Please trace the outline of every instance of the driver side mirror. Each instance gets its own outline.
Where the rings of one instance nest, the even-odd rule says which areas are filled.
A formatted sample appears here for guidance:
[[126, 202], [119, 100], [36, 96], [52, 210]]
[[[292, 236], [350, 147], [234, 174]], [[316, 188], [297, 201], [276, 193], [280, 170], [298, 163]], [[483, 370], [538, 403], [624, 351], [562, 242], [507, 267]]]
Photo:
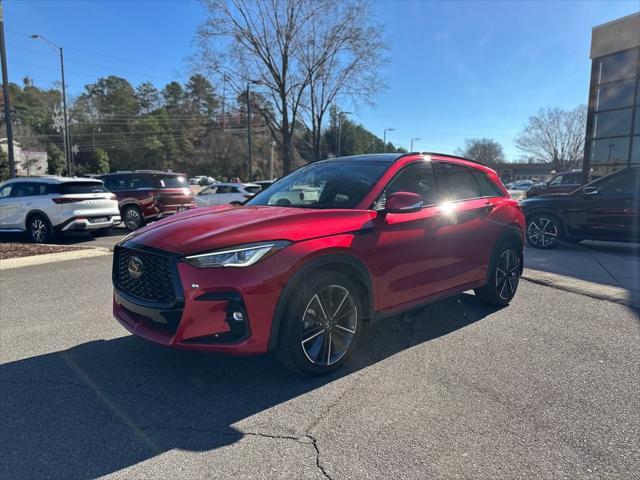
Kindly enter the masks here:
[[595, 187], [586, 187], [582, 189], [582, 192], [583, 196], [588, 197], [597, 195], [600, 193], [598, 189]]
[[388, 195], [386, 200], [385, 211], [389, 213], [408, 213], [417, 211], [422, 208], [424, 201], [423, 196], [410, 192], [396, 192]]

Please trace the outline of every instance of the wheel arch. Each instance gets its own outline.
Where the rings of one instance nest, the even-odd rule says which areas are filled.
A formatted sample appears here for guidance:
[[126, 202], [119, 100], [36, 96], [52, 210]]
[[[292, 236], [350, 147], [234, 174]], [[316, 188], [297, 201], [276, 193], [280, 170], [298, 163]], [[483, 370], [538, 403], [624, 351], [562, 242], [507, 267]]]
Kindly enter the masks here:
[[290, 278], [280, 296], [273, 317], [268, 345], [268, 351], [273, 351], [277, 346], [283, 316], [287, 305], [306, 276], [319, 271], [336, 271], [346, 276], [355, 283], [360, 292], [363, 305], [363, 319], [368, 319], [372, 317], [374, 309], [373, 296], [373, 282], [368, 269], [362, 261], [352, 255], [344, 253], [333, 253], [318, 257], [303, 265]]
[[24, 220], [24, 231], [28, 232], [28, 225], [30, 218], [34, 215], [40, 215], [44, 217], [49, 224], [50, 228], [54, 228], [54, 226], [51, 221], [48, 215], [43, 211], [39, 209], [32, 209], [25, 215]]

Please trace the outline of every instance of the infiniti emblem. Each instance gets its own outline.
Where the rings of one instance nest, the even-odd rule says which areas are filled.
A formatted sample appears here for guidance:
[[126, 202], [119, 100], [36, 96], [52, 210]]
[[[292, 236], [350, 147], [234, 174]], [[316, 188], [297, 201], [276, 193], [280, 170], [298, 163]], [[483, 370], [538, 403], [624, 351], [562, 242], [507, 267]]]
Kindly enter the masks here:
[[128, 270], [129, 274], [132, 278], [136, 280], [140, 278], [143, 272], [143, 263], [140, 258], [136, 256], [132, 256], [129, 260], [128, 265]]

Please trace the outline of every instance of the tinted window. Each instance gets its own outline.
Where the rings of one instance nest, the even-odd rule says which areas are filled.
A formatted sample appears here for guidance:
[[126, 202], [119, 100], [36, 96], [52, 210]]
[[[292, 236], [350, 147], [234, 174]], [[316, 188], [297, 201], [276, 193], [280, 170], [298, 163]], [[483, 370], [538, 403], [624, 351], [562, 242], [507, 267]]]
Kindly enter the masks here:
[[229, 193], [238, 193], [239, 191], [238, 187], [229, 187]]
[[560, 185], [563, 181], [563, 177], [562, 175], [558, 175], [558, 176], [553, 177], [549, 183], [550, 187], [552, 185]]
[[147, 189], [156, 188], [154, 184], [153, 179], [151, 175], [143, 174], [134, 174], [125, 176], [126, 182], [125, 181], [126, 187], [124, 188], [133, 190], [138, 189]]
[[170, 175], [157, 175], [156, 178], [161, 188], [185, 188], [189, 186], [184, 176]]
[[479, 186], [469, 168], [461, 165], [446, 163], [437, 163], [438, 182], [442, 190], [442, 199], [446, 201], [462, 200], [473, 198], [477, 198], [482, 196]]
[[344, 160], [312, 163], [295, 171], [279, 180], [266, 190], [261, 191], [245, 205], [273, 205], [324, 209], [333, 208], [344, 209], [355, 208], [371, 190], [383, 173], [388, 167], [389, 163], [360, 160], [356, 161], [349, 161]]
[[112, 192], [123, 190], [125, 189], [125, 181], [124, 177], [114, 175], [112, 176], [101, 177], [104, 183], [105, 188]]
[[231, 192], [231, 187], [227, 186], [218, 186], [215, 193], [218, 194], [226, 194]]
[[101, 182], [69, 182], [58, 185], [57, 189], [59, 193], [66, 194], [75, 194], [96, 193], [100, 193], [107, 192], [107, 190]]
[[262, 189], [264, 189], [259, 186], [249, 186], [245, 187], [245, 190], [250, 193], [256, 193]]
[[640, 191], [640, 169], [635, 168], [625, 171], [625, 172], [603, 180], [597, 184], [597, 188], [602, 195], [611, 196], [616, 196], [637, 195]]
[[570, 174], [567, 174], [562, 176], [562, 180], [561, 184], [564, 185], [572, 185], [581, 183], [581, 174], [579, 173], [574, 173]]
[[385, 197], [391, 193], [406, 192], [417, 194], [422, 196], [424, 206], [438, 203], [439, 197], [432, 162], [420, 161], [409, 165], [402, 170], [389, 184], [385, 190]]
[[633, 144], [631, 154], [631, 163], [640, 163], [640, 136], [634, 136], [633, 139]]
[[15, 183], [12, 190], [11, 195], [13, 197], [21, 197], [34, 196], [43, 194], [46, 188], [45, 184], [31, 183]]
[[604, 110], [632, 106], [634, 95], [635, 79], [631, 79], [620, 82], [604, 85], [597, 88], [596, 110]]
[[[500, 188], [493, 183], [488, 177], [485, 173], [475, 170], [473, 174], [480, 187], [481, 195], [485, 197], [503, 196], [504, 195]], [[533, 182], [527, 181], [515, 182], [522, 186], [529, 186]]]

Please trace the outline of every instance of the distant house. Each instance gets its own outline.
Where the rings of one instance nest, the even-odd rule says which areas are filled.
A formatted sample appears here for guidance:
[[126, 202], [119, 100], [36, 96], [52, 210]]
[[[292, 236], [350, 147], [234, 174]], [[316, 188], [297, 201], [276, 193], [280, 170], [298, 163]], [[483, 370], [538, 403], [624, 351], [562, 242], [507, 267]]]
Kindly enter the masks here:
[[[23, 150], [18, 142], [14, 141], [13, 145], [16, 164], [16, 176], [35, 176], [46, 175], [48, 171], [47, 158], [47, 153], [43, 151]], [[0, 138], [0, 147], [4, 152], [8, 153], [8, 142], [7, 138]]]

